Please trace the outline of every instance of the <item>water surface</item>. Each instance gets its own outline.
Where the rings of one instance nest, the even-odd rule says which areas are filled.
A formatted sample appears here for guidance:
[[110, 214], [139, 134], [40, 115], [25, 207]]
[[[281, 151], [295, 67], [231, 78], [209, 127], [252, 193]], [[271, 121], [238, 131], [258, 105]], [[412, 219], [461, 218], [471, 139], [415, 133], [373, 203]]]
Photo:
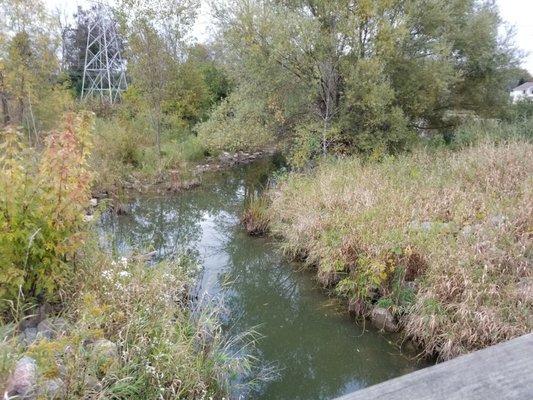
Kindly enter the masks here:
[[261, 363], [275, 363], [279, 369], [279, 378], [264, 385], [259, 391], [247, 397], [256, 399], [329, 399], [412, 371], [417, 368], [415, 363], [400, 353], [392, 336], [381, 334], [367, 325], [364, 329], [353, 321], [336, 300], [327, 297], [314, 281], [313, 273], [283, 259], [274, 242], [268, 239], [249, 238], [238, 223], [246, 196], [261, 187], [275, 168], [271, 160], [206, 177], [201, 187], [181, 194], [133, 199], [127, 216], [105, 215], [102, 221], [101, 231], [105, 244], [122, 254], [156, 249], [159, 260], [186, 251], [198, 257], [205, 269], [198, 290], [223, 299], [228, 309], [228, 325], [236, 332], [242, 332], [253, 328], [263, 336], [257, 345]]

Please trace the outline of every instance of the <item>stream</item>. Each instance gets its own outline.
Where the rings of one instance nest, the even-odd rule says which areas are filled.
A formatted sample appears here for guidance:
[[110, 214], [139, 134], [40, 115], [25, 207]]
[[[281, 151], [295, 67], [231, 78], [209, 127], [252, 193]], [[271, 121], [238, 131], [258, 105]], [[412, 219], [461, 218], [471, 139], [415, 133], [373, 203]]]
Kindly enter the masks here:
[[227, 325], [236, 333], [254, 329], [263, 337], [256, 343], [260, 362], [266, 365], [275, 365], [278, 370], [277, 379], [265, 383], [246, 398], [263, 399], [329, 399], [411, 372], [419, 367], [412, 358], [400, 353], [397, 345], [398, 337], [381, 333], [371, 327], [356, 324], [339, 301], [327, 296], [315, 281], [313, 272], [283, 258], [274, 240], [265, 238], [250, 238], [240, 226], [239, 219], [246, 197], [263, 186], [278, 167], [274, 160], [262, 160], [253, 164], [203, 177], [203, 186], [180, 194], [137, 198], [129, 204], [130, 212], [126, 215], [105, 214], [99, 226], [101, 241], [118, 255], [155, 250], [159, 259], [186, 252], [198, 257], [204, 268], [198, 291], [222, 299], [228, 311]]

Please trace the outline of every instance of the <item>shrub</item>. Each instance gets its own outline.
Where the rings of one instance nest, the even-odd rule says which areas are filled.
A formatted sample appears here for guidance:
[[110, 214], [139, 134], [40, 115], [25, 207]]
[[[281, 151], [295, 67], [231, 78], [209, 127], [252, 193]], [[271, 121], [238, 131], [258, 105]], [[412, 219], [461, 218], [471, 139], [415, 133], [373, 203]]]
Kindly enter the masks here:
[[[51, 300], [57, 296], [59, 288], [68, 281], [72, 268], [66, 261], [73, 258], [82, 241], [84, 229], [84, 208], [88, 205], [91, 175], [87, 167], [87, 157], [91, 148], [89, 138], [93, 120], [89, 114], [67, 114], [62, 130], [52, 132], [48, 135], [44, 152], [40, 156], [24, 148], [19, 132], [9, 129], [3, 133], [2, 154], [0, 158], [0, 263], [0, 299], [13, 301], [22, 293], [26, 299], [41, 297]], [[7, 305], [4, 301], [0, 306], [0, 311], [5, 311]]]
[[142, 159], [141, 146], [145, 140], [141, 134], [142, 129], [133, 129], [130, 124], [126, 124], [120, 118], [97, 118], [94, 133], [94, 151], [92, 152], [90, 162], [93, 170], [97, 172], [94, 183], [95, 187], [101, 190], [113, 191], [131, 172], [134, 168], [140, 166]]
[[246, 98], [237, 91], [232, 93], [215, 108], [211, 114], [209, 120], [200, 124], [197, 128], [198, 132], [198, 138], [206, 147], [211, 152], [219, 152], [223, 150], [230, 151], [250, 151], [260, 149], [264, 147], [273, 141], [273, 136], [268, 126], [266, 117], [256, 104], [248, 103]]
[[497, 143], [512, 140], [524, 140], [531, 141], [533, 138], [533, 118], [527, 119], [519, 119], [512, 123], [495, 120], [487, 120], [475, 119], [468, 122], [459, 127], [453, 136], [450, 145], [451, 149], [459, 149], [474, 145], [489, 139]]
[[198, 161], [204, 158], [205, 156], [206, 149], [199, 138], [192, 135], [188, 137], [182, 142], [180, 143], [178, 149], [181, 154], [182, 158], [186, 161]]

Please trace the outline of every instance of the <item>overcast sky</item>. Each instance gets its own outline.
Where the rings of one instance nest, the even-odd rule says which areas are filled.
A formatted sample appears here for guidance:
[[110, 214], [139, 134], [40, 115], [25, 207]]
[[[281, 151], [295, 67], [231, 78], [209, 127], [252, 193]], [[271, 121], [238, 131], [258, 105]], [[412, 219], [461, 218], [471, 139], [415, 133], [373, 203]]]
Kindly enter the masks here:
[[[501, 15], [506, 22], [514, 26], [516, 34], [516, 43], [518, 47], [528, 53], [524, 59], [523, 66], [529, 70], [533, 75], [533, 0], [497, 0]], [[207, 37], [210, 23], [209, 12], [209, 8], [203, 0], [199, 17], [194, 30], [194, 35], [201, 40]], [[76, 9], [77, 5], [87, 5], [90, 0], [43, 0], [51, 8], [59, 7], [68, 10], [72, 14]]]

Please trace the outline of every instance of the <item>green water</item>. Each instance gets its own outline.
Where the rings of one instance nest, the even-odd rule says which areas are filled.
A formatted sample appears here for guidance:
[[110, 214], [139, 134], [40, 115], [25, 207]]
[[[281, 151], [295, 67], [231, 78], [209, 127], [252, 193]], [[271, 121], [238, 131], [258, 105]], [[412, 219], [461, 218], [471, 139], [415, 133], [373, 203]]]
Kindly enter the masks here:
[[257, 399], [330, 399], [412, 371], [417, 368], [416, 364], [400, 353], [395, 343], [397, 338], [378, 333], [369, 326], [358, 326], [335, 300], [327, 297], [314, 281], [312, 272], [283, 260], [273, 240], [249, 238], [238, 223], [245, 198], [264, 184], [275, 168], [270, 160], [205, 178], [202, 187], [181, 194], [137, 199], [130, 202], [131, 212], [125, 216], [104, 215], [101, 227], [103, 244], [123, 254], [156, 248], [159, 259], [186, 251], [198, 257], [205, 269], [198, 287], [199, 292], [223, 299], [228, 311], [227, 324], [233, 332], [241, 332], [253, 328], [263, 336], [256, 346], [261, 363], [277, 365], [279, 378], [265, 384], [256, 392], [245, 397]]

